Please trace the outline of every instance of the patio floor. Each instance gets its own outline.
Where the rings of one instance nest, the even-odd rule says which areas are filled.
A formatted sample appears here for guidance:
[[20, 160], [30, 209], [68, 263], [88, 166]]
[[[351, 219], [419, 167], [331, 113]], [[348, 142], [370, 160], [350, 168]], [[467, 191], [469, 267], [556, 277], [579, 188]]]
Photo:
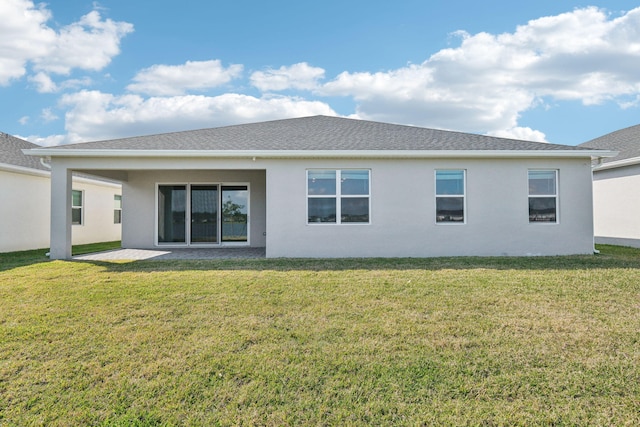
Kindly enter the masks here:
[[265, 248], [243, 247], [241, 248], [178, 248], [156, 249], [151, 250], [147, 249], [119, 249], [108, 251], [74, 256], [73, 260], [102, 261], [129, 260], [191, 260], [224, 259], [265, 258]]

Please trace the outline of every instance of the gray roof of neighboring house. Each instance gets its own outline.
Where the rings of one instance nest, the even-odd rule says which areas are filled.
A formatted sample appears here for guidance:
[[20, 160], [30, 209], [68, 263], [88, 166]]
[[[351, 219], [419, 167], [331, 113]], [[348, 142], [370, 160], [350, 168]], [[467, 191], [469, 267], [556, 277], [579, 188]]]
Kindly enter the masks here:
[[614, 157], [603, 159], [603, 163], [611, 162], [635, 158], [640, 158], [640, 125], [636, 125], [607, 134], [584, 143], [580, 145], [581, 147], [619, 151], [618, 155]]
[[24, 149], [41, 148], [40, 146], [4, 133], [0, 132], [0, 163], [27, 168], [48, 171], [50, 170], [42, 165], [39, 158], [25, 155], [21, 150]]
[[588, 150], [582, 147], [561, 145], [502, 138], [465, 133], [327, 116], [308, 117], [278, 120], [213, 128], [134, 137], [112, 140], [72, 144], [48, 148], [47, 150], [169, 150], [250, 151], [254, 150], [267, 151], [281, 150], [286, 151], [340, 150], [344, 151], [373, 150], [417, 150], [421, 151], [442, 150], [506, 150], [573, 151]]

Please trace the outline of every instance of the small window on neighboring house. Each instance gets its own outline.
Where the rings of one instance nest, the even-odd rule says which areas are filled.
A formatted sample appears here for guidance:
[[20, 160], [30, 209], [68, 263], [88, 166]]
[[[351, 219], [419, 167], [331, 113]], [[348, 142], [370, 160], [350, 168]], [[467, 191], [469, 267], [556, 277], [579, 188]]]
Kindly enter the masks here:
[[436, 223], [465, 223], [465, 170], [435, 170], [436, 199]]
[[72, 190], [72, 225], [83, 225], [83, 191], [79, 190]]
[[318, 224], [323, 223], [342, 224], [353, 223], [368, 224], [370, 220], [370, 171], [366, 169], [356, 170], [307, 170], [307, 202], [308, 224]]
[[122, 222], [122, 196], [120, 195], [114, 195], [114, 224], [121, 224]]
[[529, 201], [529, 222], [532, 223], [542, 222], [547, 223], [557, 223], [558, 217], [557, 213], [558, 203], [557, 186], [558, 170], [528, 170]]

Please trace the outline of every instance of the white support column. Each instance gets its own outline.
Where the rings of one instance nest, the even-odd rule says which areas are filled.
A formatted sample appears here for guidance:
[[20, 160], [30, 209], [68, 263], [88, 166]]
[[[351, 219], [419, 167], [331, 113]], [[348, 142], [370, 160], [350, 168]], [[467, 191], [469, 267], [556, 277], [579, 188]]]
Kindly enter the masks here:
[[51, 219], [50, 242], [50, 259], [71, 259], [72, 253], [72, 244], [71, 221], [72, 212], [71, 205], [72, 183], [72, 171], [64, 166], [56, 165], [56, 162], [52, 162], [51, 179]]

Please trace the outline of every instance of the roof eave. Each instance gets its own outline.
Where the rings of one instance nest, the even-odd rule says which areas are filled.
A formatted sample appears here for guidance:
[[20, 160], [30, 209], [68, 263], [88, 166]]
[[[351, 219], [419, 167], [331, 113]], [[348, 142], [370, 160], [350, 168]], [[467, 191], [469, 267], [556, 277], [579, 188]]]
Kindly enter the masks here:
[[3, 171], [23, 174], [35, 176], [49, 177], [51, 172], [43, 170], [20, 166], [3, 163], [0, 163], [0, 170]]
[[127, 149], [123, 150], [115, 149], [49, 149], [43, 148], [22, 150], [25, 154], [33, 156], [56, 157], [102, 157], [175, 158], [258, 158], [266, 159], [271, 158], [277, 159], [290, 158], [378, 158], [382, 159], [405, 158], [542, 158], [550, 157], [563, 158], [602, 158], [615, 156], [618, 152], [599, 150], [139, 150]]
[[622, 159], [624, 160], [613, 161], [596, 165], [594, 168], [595, 171], [601, 170], [612, 169], [622, 167], [635, 165], [640, 164], [640, 157], [632, 157], [634, 158]]

